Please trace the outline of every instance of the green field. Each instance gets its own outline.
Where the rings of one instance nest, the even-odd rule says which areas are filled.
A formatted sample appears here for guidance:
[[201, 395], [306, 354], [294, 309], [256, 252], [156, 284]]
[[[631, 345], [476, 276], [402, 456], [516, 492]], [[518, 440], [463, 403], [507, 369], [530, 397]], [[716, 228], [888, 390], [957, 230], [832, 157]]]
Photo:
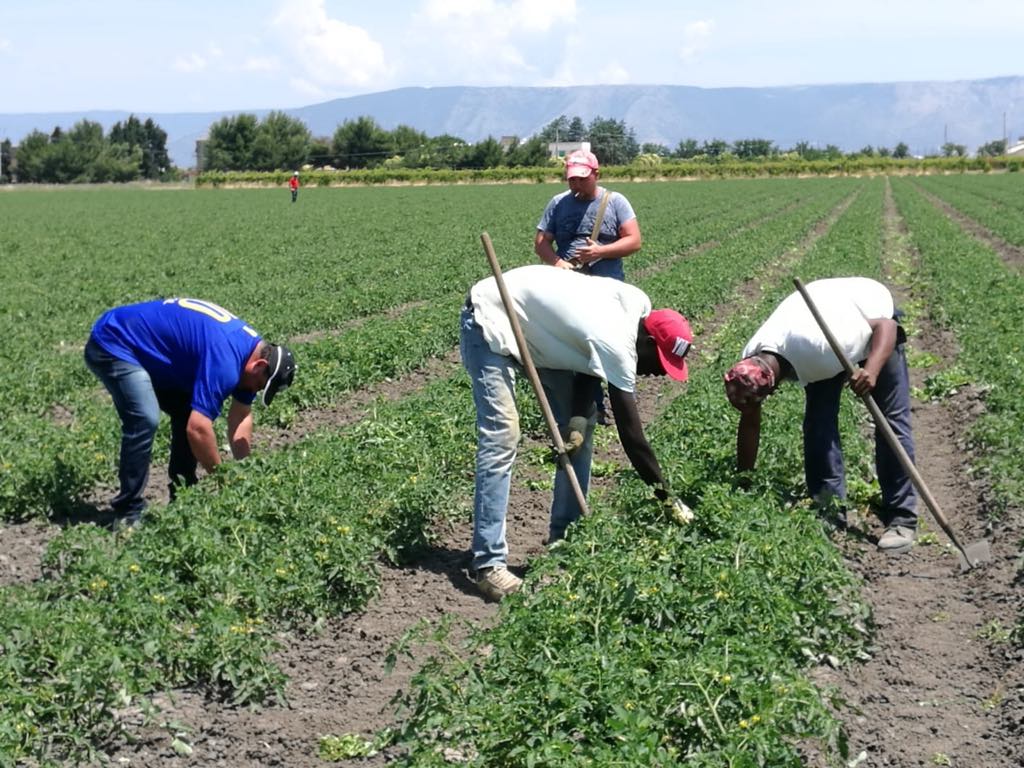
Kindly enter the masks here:
[[[790, 276], [882, 275], [884, 178], [610, 184], [627, 194], [641, 221], [645, 245], [626, 270], [658, 306], [675, 306], [694, 322], [701, 356], [684, 394], [649, 429], [671, 484], [698, 511], [694, 526], [675, 528], [630, 471], [565, 544], [533, 565], [523, 593], [506, 602], [499, 627], [475, 639], [491, 650], [468, 663], [429, 666], [409, 696], [406, 728], [394, 736], [409, 748], [409, 765], [440, 765], [439, 742], [464, 744], [481, 765], [799, 765], [794, 742], [809, 737], [842, 756], [842, 731], [805, 672], [825, 657], [842, 664], [864, 657], [870, 641], [860, 589], [801, 497], [800, 392], [779, 395], [778, 420], [792, 425], [765, 438], [759, 471], [741, 488], [731, 472], [735, 419], [721, 392], [721, 374], [774, 302], [791, 290]], [[458, 309], [469, 286], [488, 273], [478, 236], [488, 230], [505, 268], [533, 262], [532, 237], [541, 209], [560, 184], [308, 189], [294, 206], [284, 190], [36, 190], [0, 195], [0, 326], [5, 348], [4, 396], [0, 403], [0, 518], [63, 519], [86, 513], [115, 479], [118, 424], [108, 398], [80, 360], [92, 321], [109, 306], [163, 296], [191, 296], [216, 302], [241, 316], [270, 340], [292, 344], [300, 365], [295, 386], [255, 417], [258, 425], [285, 430], [299, 418], [328, 412], [374, 383], [401, 376], [456, 349]], [[235, 466], [184, 493], [171, 508], [155, 508], [138, 531], [116, 535], [90, 524], [65, 527], [45, 557], [45, 579], [0, 591], [0, 758], [58, 764], [119, 736], [114, 710], [173, 687], [194, 686], [239, 703], [279, 698], [284, 674], [268, 661], [277, 628], [311, 629], [317, 620], [372, 606], [378, 562], [411, 559], [445, 522], [467, 527], [475, 435], [468, 382], [459, 374], [440, 379], [344, 428], [327, 427]], [[948, 220], [923, 194], [924, 189], [975, 217], [986, 199], [1015, 221], [1000, 236], [1017, 243], [1024, 183], [1016, 173], [997, 177], [895, 178], [892, 193], [923, 261], [918, 286], [959, 339], [970, 380], [987, 391], [987, 413], [975, 428], [982, 464], [1004, 505], [1021, 505], [1024, 481], [1014, 438], [1024, 427], [1020, 330], [1024, 325], [1022, 274]], [[870, 448], [856, 438], [857, 411], [843, 412], [857, 501], [871, 497]], [[738, 306], [735, 291], [752, 280], [762, 289], [754, 305]], [[499, 713], [482, 690], [506, 690]]]

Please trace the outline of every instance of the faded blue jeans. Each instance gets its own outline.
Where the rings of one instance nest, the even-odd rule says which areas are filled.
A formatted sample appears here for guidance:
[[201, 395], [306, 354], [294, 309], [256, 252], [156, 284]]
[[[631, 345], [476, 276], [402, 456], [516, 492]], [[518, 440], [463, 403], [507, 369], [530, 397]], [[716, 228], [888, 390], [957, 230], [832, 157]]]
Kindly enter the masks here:
[[169, 466], [172, 500], [177, 484], [191, 485], [197, 481], [196, 470], [197, 463], [187, 440], [186, 428], [191, 409], [191, 394], [164, 390], [155, 390], [149, 374], [141, 367], [115, 357], [103, 348], [91, 337], [86, 346], [84, 356], [87, 367], [96, 375], [111, 395], [122, 424], [119, 470], [119, 492], [111, 502], [112, 509], [120, 516], [138, 519], [147, 504], [143, 496], [148, 481], [153, 442], [162, 409], [171, 416], [172, 426], [171, 456]]
[[[520, 438], [519, 418], [515, 403], [516, 375], [523, 370], [514, 358], [492, 352], [470, 308], [464, 307], [460, 319], [460, 350], [463, 363], [470, 377], [477, 418], [478, 443], [476, 456], [472, 551], [474, 570], [503, 565], [507, 563], [506, 518], [513, 467]], [[568, 525], [580, 517], [580, 509], [566, 474], [560, 467], [556, 472], [549, 528], [549, 542], [563, 538]], [[565, 427], [571, 415], [574, 372], [539, 368], [538, 373], [558, 426]], [[596, 418], [592, 412], [583, 445], [573, 455], [572, 464], [583, 493], [588, 490], [593, 449], [593, 434]]]
[[[849, 377], [843, 372], [832, 378], [810, 384], [805, 388], [806, 402], [803, 429], [804, 437], [805, 473], [808, 490], [812, 497], [819, 500], [829, 496], [846, 499], [845, 470], [838, 425], [838, 416], [841, 393]], [[911, 429], [911, 409], [907, 366], [903, 344], [898, 344], [880, 371], [872, 396], [910, 458], [914, 460], [914, 444]], [[876, 431], [875, 461], [882, 497], [881, 521], [886, 525], [901, 525], [913, 528], [917, 525], [917, 495], [912, 481], [880, 432]]]

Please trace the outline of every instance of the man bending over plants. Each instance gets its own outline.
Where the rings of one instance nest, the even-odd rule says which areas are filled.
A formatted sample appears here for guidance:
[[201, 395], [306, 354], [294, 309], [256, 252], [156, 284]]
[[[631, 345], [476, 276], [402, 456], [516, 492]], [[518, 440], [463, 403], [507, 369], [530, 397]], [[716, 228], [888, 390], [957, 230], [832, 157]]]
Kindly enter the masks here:
[[215, 304], [195, 299], [177, 298], [118, 307], [105, 312], [94, 325], [84, 352], [85, 362], [110, 393], [122, 423], [122, 434], [119, 469], [120, 491], [110, 503], [120, 525], [137, 524], [146, 505], [143, 493], [147, 484], [152, 446], [162, 409], [171, 416], [170, 491], [173, 500], [177, 486], [197, 483], [197, 464], [211, 473], [222, 460], [212, 425], [229, 394], [234, 398], [228, 414], [227, 432], [233, 458], [242, 459], [250, 454], [253, 423], [250, 404], [261, 391], [264, 405], [269, 405], [275, 394], [292, 384], [296, 364], [288, 348], [269, 344], [239, 318]]
[[[743, 349], [743, 359], [725, 374], [725, 387], [729, 402], [741, 412], [737, 436], [737, 464], [740, 471], [755, 468], [761, 427], [761, 403], [785, 379], [797, 380], [804, 388], [806, 400], [803, 425], [805, 476], [809, 493], [821, 507], [827, 507], [834, 498], [841, 506], [846, 497], [845, 474], [838, 423], [840, 395], [848, 376], [800, 294], [793, 292], [774, 311]], [[915, 449], [911, 432], [909, 382], [904, 347], [905, 338], [890, 291], [880, 283], [863, 277], [821, 279], [805, 286], [850, 361], [859, 361], [861, 367], [848, 383], [857, 395], [871, 393], [911, 460]], [[917, 497], [912, 481], [885, 440], [876, 432], [876, 467], [882, 494], [881, 519], [886, 528], [877, 545], [884, 553], [896, 554], [908, 551], [915, 541], [917, 524]], [[845, 527], [845, 512], [840, 510], [838, 524]]]
[[[650, 299], [639, 289], [615, 279], [585, 276], [570, 270], [552, 270], [544, 264], [511, 269], [504, 278], [557, 424], [564, 432], [574, 409], [574, 375], [583, 374], [607, 380], [618, 434], [633, 467], [679, 520], [693, 516], [683, 502], [669, 497], [657, 459], [646, 439], [634, 396], [637, 375], [667, 375], [680, 382], [688, 376], [686, 357], [693, 338], [687, 319], [670, 308], [652, 311]], [[520, 435], [514, 387], [521, 360], [515, 338], [493, 276], [472, 286], [460, 319], [460, 347], [463, 363], [470, 376], [477, 415], [478, 444], [476, 458], [472, 565], [480, 592], [495, 601], [519, 589], [522, 580], [507, 570], [506, 515], [512, 471]], [[548, 543], [559, 541], [581, 513], [565, 471], [556, 471]], [[576, 408], [583, 402], [588, 406], [582, 443], [572, 454], [571, 461], [584, 494], [589, 483], [596, 409], [589, 386], [575, 392]]]

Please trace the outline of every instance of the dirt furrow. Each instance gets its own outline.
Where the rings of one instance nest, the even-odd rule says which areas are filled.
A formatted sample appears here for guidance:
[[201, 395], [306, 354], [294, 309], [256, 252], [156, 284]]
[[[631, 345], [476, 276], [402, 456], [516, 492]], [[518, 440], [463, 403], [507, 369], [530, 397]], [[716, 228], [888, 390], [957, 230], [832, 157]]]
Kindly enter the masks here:
[[[964, 543], [990, 537], [994, 561], [970, 573], [962, 574], [949, 544], [922, 504], [918, 505], [924, 533], [911, 553], [891, 558], [865, 546], [862, 539], [874, 540], [881, 531], [875, 518], [862, 515], [853, 520], [853, 534], [835, 538], [851, 568], [865, 580], [864, 594], [874, 610], [876, 654], [869, 662], [844, 670], [819, 669], [818, 682], [835, 687], [846, 704], [839, 712], [849, 732], [851, 756], [865, 766], [915, 766], [944, 765], [1000, 768], [1021, 765], [1020, 736], [1007, 732], [1004, 692], [1021, 680], [998, 641], [1015, 620], [1020, 601], [1014, 598], [1015, 559], [1021, 531], [989, 522], [986, 489], [970, 478], [966, 431], [983, 406], [978, 394], [966, 389], [950, 401], [916, 402], [913, 409], [917, 464], [939, 504]], [[908, 281], [917, 260], [887, 188], [885, 207], [885, 244], [887, 281], [900, 305], [916, 300]], [[915, 314], [914, 323], [921, 332], [910, 341], [915, 351], [936, 354], [945, 366], [956, 361], [956, 338], [931, 324], [926, 313]], [[911, 368], [911, 385], [920, 387], [927, 372]]]
[[953, 206], [929, 191], [924, 189], [916, 183], [915, 188], [933, 205], [949, 218], [956, 223], [966, 232], [993, 250], [1002, 258], [1005, 263], [1018, 270], [1024, 268], [1024, 248], [1011, 244], [981, 224], [960, 211]]

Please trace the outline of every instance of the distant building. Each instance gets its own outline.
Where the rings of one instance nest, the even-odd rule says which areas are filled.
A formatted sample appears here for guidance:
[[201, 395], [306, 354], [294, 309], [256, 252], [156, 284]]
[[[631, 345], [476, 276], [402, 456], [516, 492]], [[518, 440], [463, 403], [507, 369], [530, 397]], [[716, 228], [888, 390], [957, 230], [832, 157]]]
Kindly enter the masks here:
[[578, 150], [591, 151], [591, 146], [589, 141], [572, 142], [566, 141], [552, 142], [548, 143], [549, 156], [554, 159], [563, 159], [572, 152]]
[[1024, 156], [1024, 137], [1020, 137], [1017, 143], [1008, 146], [1006, 152], [1006, 156]]
[[502, 136], [499, 141], [502, 148], [507, 153], [512, 147], [518, 143], [518, 136]]

